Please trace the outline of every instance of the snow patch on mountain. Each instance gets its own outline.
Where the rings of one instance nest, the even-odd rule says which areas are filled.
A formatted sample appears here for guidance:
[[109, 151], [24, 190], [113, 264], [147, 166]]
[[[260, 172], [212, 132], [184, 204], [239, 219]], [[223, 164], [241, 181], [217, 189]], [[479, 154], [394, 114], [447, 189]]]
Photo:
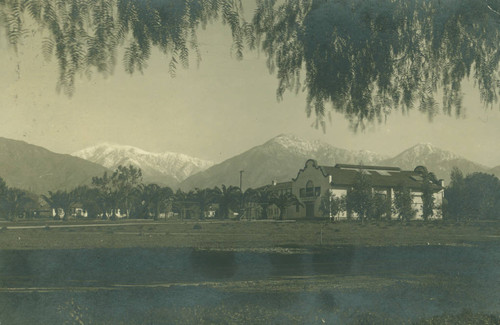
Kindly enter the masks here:
[[461, 157], [449, 151], [438, 148], [429, 143], [420, 143], [404, 151], [395, 157], [391, 159], [393, 164], [396, 164], [401, 167], [407, 168], [418, 165], [424, 164], [431, 164], [445, 161], [449, 161], [453, 160], [462, 159]]
[[281, 134], [273, 138], [267, 143], [273, 143], [277, 144], [281, 146], [285, 149], [296, 153], [307, 154], [318, 150], [318, 147], [321, 146], [321, 142], [317, 141], [311, 142], [291, 134]]
[[281, 149], [286, 151], [316, 159], [317, 159], [320, 164], [333, 165], [337, 163], [348, 163], [363, 164], [367, 165], [371, 164], [375, 164], [389, 157], [378, 154], [368, 150], [350, 150], [339, 148], [319, 140], [309, 141], [292, 134], [281, 134], [268, 141], [265, 145], [275, 144], [281, 147]]
[[193, 174], [206, 169], [212, 166], [213, 162], [193, 157], [183, 154], [170, 152], [154, 153], [146, 151], [142, 149], [131, 146], [107, 143], [103, 143], [98, 145], [83, 149], [72, 154], [74, 156], [82, 158], [104, 166], [111, 169], [115, 169], [120, 165], [133, 165], [142, 169], [145, 178], [161, 175], [171, 177], [179, 182]]

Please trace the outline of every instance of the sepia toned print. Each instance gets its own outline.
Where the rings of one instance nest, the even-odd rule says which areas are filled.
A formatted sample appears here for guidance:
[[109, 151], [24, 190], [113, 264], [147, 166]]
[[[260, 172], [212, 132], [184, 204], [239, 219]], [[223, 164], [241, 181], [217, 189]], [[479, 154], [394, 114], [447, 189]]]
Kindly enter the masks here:
[[0, 0], [0, 223], [0, 324], [500, 324], [500, 190], [499, 111], [500, 69], [500, 2], [496, 0], [354, 0], [241, 1], [237, 0], [70, 0]]

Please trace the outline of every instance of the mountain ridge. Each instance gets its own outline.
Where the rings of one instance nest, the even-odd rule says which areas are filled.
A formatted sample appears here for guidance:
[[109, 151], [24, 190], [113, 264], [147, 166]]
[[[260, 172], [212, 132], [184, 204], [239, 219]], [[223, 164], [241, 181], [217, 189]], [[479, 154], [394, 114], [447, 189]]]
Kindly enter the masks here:
[[306, 160], [311, 158], [317, 160], [319, 165], [328, 165], [332, 166], [338, 163], [352, 164], [396, 166], [407, 170], [411, 170], [420, 165], [426, 166], [428, 170], [435, 173], [437, 177], [445, 180], [445, 184], [449, 183], [450, 172], [453, 167], [457, 167], [466, 174], [476, 172], [493, 173], [500, 176], [500, 167], [493, 169], [464, 158], [450, 151], [444, 150], [429, 143], [419, 143], [405, 150], [393, 157], [383, 156], [367, 150], [349, 150], [336, 147], [318, 140], [308, 141], [294, 135], [286, 134], [281, 134], [263, 143], [213, 166], [202, 172], [189, 177], [180, 184], [181, 189], [187, 190], [196, 187], [208, 187], [224, 185], [239, 185], [239, 171], [244, 169], [243, 180], [244, 188], [261, 186], [269, 183], [273, 180], [279, 181], [289, 181], [304, 164]]
[[150, 152], [133, 146], [114, 144], [107, 142], [82, 149], [73, 153], [72, 155], [78, 157], [97, 163], [112, 170], [116, 169], [119, 165], [132, 165], [142, 169], [144, 181], [158, 183], [162, 185], [176, 186], [180, 182], [191, 175], [212, 166], [213, 162], [189, 156], [181, 153], [169, 152]]
[[[490, 168], [428, 143], [419, 143], [405, 150], [393, 157], [383, 156], [367, 150], [359, 150], [353, 151], [336, 147], [318, 140], [310, 141], [288, 134], [281, 134], [265, 142], [217, 164], [187, 155], [174, 153], [151, 153], [135, 147], [105, 143], [79, 150], [81, 157], [91, 156], [98, 151], [101, 161], [94, 157], [100, 164], [71, 155], [54, 153], [47, 149], [18, 140], [13, 140], [0, 137], [0, 175], [10, 186], [32, 191], [39, 194], [60, 189], [71, 189], [79, 185], [90, 184], [92, 177], [101, 175], [106, 171], [112, 171], [119, 165], [132, 164], [142, 169], [145, 183], [155, 183], [185, 190], [225, 185], [239, 186], [240, 171], [243, 170], [243, 188], [256, 187], [269, 184], [274, 180], [281, 182], [291, 180], [308, 159], [316, 159], [320, 165], [334, 165], [338, 163], [395, 166], [408, 170], [412, 170], [419, 165], [425, 166], [448, 184], [451, 168], [458, 167], [465, 175], [475, 172], [483, 172], [500, 176], [500, 166]], [[173, 171], [172, 176], [166, 175], [167, 171]], [[165, 170], [155, 170], [159, 166]]]
[[439, 148], [429, 143], [419, 143], [403, 151], [394, 157], [381, 161], [381, 164], [391, 166], [396, 166], [405, 169], [412, 169], [419, 165], [425, 166], [430, 171], [436, 174], [437, 177], [445, 180], [446, 184], [449, 183], [449, 179], [452, 168], [455, 167], [459, 168], [465, 175], [474, 172], [483, 172], [488, 173], [491, 169], [491, 168], [464, 158], [450, 151]]
[[48, 192], [63, 189], [68, 190], [80, 185], [86, 184], [90, 184], [92, 177], [101, 175], [109, 169], [102, 166], [77, 157], [66, 154], [55, 153], [45, 148], [24, 142], [20, 140], [16, 140], [0, 137], [0, 175], [6, 182], [8, 186], [15, 187], [33, 192], [39, 194], [44, 194]]
[[265, 185], [273, 180], [280, 181], [286, 181], [292, 178], [308, 159], [312, 158], [317, 160], [319, 164], [334, 164], [338, 162], [372, 164], [380, 161], [388, 157], [367, 151], [352, 151], [336, 147], [318, 140], [308, 141], [294, 135], [286, 134], [281, 134], [260, 145], [254, 147], [242, 153], [213, 166], [202, 172], [189, 177], [180, 184], [180, 188], [187, 190], [197, 187], [202, 188], [224, 185], [239, 185], [239, 171], [244, 169], [243, 182], [245, 188]]

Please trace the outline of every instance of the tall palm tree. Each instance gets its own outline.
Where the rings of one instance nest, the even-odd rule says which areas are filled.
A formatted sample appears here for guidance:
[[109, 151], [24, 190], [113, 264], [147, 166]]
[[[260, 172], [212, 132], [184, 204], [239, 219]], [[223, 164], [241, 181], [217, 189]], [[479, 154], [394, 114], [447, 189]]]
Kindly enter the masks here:
[[168, 213], [172, 210], [174, 198], [175, 198], [175, 195], [173, 191], [170, 187], [166, 186], [167, 187], [162, 187], [160, 190], [160, 205], [165, 214], [165, 218], [167, 218]]
[[256, 190], [254, 198], [255, 202], [260, 205], [262, 213], [261, 219], [266, 219], [268, 218], [267, 213], [267, 209], [273, 202], [275, 194], [266, 187]]
[[73, 197], [74, 201], [82, 204], [84, 209], [86, 210], [89, 218], [96, 218], [100, 210], [99, 201], [98, 203], [99, 197], [99, 192], [97, 188], [92, 188], [86, 185], [85, 185], [74, 188], [70, 194]]
[[215, 201], [219, 206], [219, 213], [222, 218], [228, 218], [230, 209], [231, 211], [239, 207], [241, 203], [241, 199], [242, 195], [240, 188], [236, 186], [231, 186], [227, 187], [224, 185], [222, 185], [221, 188], [215, 187], [214, 189], [215, 197]]
[[152, 214], [154, 215], [155, 208], [155, 204], [158, 200], [157, 198], [157, 194], [159, 187], [157, 184], [152, 184], [144, 185], [142, 184], [137, 188], [136, 195], [138, 198], [138, 204], [135, 210], [137, 217], [146, 219]]
[[116, 210], [118, 209], [117, 192], [112, 185], [111, 177], [108, 176], [107, 172], [105, 172], [102, 177], [92, 177], [92, 186], [97, 189], [97, 201], [102, 218], [105, 219], [111, 214], [111, 218], [115, 218]]
[[287, 208], [294, 205], [297, 206], [303, 206], [303, 205], [294, 194], [286, 192], [287, 193], [274, 194], [271, 198], [271, 202], [273, 203], [279, 208], [280, 212], [279, 216], [279, 220], [283, 220], [284, 215]]
[[159, 218], [161, 210], [167, 206], [171, 202], [173, 195], [173, 191], [168, 187], [162, 187], [156, 184], [149, 184], [142, 187], [142, 193], [140, 201], [140, 204], [144, 206], [146, 211], [148, 215], [152, 215], [156, 221]]
[[42, 197], [52, 209], [54, 209], [56, 213], [55, 218], [58, 219], [61, 217], [57, 213], [59, 209], [63, 212], [65, 218], [69, 217], [70, 207], [73, 202], [74, 204], [74, 198], [71, 194], [66, 191], [60, 190], [55, 192], [49, 191], [47, 196], [42, 194]]
[[181, 218], [183, 218], [187, 216], [192, 197], [192, 192], [187, 193], [183, 191], [179, 188], [174, 195], [173, 198], [173, 207], [179, 214]]
[[193, 199], [196, 203], [197, 204], [200, 211], [200, 217], [203, 218], [205, 217], [205, 213], [210, 205], [211, 204], [215, 202], [216, 198], [216, 192], [212, 189], [208, 188], [202, 189], [196, 188], [192, 196]]

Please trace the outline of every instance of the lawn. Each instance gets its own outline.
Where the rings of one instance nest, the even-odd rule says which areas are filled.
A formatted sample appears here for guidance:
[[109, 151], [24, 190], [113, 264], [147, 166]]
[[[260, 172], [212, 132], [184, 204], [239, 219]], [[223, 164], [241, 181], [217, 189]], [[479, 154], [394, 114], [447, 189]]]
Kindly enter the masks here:
[[[362, 224], [358, 222], [339, 222], [333, 223], [314, 221], [280, 222], [251, 221], [145, 221], [92, 222], [4, 223], [0, 231], [0, 249], [66, 249], [89, 248], [166, 247], [176, 248], [183, 247], [211, 249], [221, 249], [248, 250], [271, 249], [278, 250], [310, 248], [322, 248], [346, 246], [410, 246], [433, 245], [472, 245], [485, 242], [498, 242], [500, 238], [500, 222], [479, 222], [457, 223], [439, 221], [429, 222], [416, 221], [410, 222], [366, 222]], [[15, 227], [37, 225], [39, 229], [19, 229]]]

